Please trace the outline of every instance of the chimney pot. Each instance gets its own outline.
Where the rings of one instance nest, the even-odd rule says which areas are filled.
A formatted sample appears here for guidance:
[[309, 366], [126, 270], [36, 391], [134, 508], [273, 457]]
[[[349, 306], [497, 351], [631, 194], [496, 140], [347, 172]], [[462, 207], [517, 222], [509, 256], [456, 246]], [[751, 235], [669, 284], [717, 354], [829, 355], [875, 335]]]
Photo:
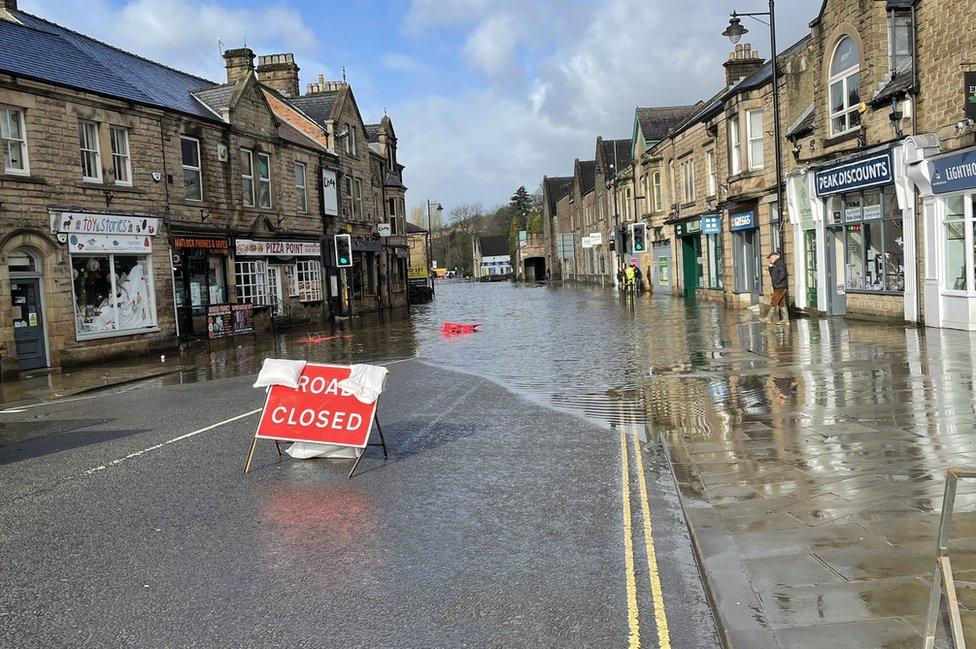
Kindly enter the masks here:
[[287, 97], [295, 97], [300, 95], [299, 71], [300, 69], [294, 61], [294, 55], [290, 53], [278, 53], [280, 54], [263, 55], [258, 58], [258, 65], [256, 69], [258, 78], [263, 84], [276, 90]]
[[723, 64], [726, 70], [726, 80], [727, 86], [731, 86], [740, 80], [752, 74], [761, 68], [764, 62], [760, 56], [758, 51], [752, 49], [751, 43], [740, 43], [735, 46], [735, 51], [729, 55], [729, 60]]

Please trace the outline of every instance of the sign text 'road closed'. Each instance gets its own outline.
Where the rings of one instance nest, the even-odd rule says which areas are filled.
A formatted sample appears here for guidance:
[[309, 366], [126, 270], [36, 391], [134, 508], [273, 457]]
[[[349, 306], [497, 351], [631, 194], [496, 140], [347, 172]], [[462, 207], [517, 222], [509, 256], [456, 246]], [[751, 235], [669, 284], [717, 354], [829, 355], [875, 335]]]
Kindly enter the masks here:
[[349, 377], [351, 371], [349, 367], [308, 364], [299, 379], [297, 389], [278, 385], [271, 387], [257, 432], [257, 437], [277, 440], [298, 441], [365, 447], [367, 442], [377, 403], [363, 403], [339, 387], [337, 383]]

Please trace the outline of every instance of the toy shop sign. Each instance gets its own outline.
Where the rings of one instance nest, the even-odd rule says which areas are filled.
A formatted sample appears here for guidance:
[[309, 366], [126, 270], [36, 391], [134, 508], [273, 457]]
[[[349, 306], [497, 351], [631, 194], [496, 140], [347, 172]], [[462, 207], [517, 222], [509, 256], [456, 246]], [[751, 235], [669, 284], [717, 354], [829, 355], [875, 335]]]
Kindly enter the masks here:
[[134, 215], [96, 214], [68, 212], [54, 212], [50, 214], [52, 232], [58, 235], [59, 241], [67, 244], [70, 253], [123, 252], [147, 254], [152, 253], [152, 239], [159, 231], [159, 223], [157, 218]]
[[316, 241], [290, 241], [284, 240], [264, 241], [244, 239], [237, 239], [235, 243], [235, 256], [271, 256], [294, 257], [321, 257], [320, 243]]

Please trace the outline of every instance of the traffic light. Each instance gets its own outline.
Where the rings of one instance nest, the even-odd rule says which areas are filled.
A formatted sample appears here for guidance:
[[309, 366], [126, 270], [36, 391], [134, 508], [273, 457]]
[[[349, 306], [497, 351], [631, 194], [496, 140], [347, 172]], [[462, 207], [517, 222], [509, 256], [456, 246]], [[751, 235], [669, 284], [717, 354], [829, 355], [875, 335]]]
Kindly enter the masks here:
[[647, 228], [646, 223], [640, 222], [631, 225], [631, 234], [634, 254], [639, 253], [646, 252], [646, 248]]
[[341, 268], [352, 267], [351, 235], [347, 234], [337, 234], [334, 238], [336, 266]]

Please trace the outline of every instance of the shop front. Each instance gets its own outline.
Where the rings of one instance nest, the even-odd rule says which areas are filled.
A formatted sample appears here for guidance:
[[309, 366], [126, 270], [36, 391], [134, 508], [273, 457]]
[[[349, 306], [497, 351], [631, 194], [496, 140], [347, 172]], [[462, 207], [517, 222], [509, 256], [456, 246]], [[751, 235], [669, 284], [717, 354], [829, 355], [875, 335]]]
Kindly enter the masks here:
[[926, 247], [927, 268], [926, 279], [925, 319], [926, 326], [976, 331], [976, 278], [973, 273], [976, 262], [976, 236], [973, 225], [976, 220], [976, 147], [959, 152], [935, 157], [924, 162], [923, 174], [917, 183], [923, 200], [927, 234]]
[[352, 268], [347, 269], [347, 291], [350, 313], [357, 314], [375, 311], [381, 309], [380, 283], [380, 258], [382, 251], [382, 245], [378, 238], [371, 236], [352, 236]]
[[229, 242], [226, 237], [183, 236], [178, 234], [171, 239], [172, 262], [174, 281], [174, 293], [180, 337], [187, 338], [207, 336], [211, 328], [208, 323], [208, 311], [211, 306], [228, 304], [228, 276]]
[[706, 289], [710, 297], [718, 299], [724, 298], [724, 248], [722, 238], [722, 219], [720, 214], [706, 214], [701, 217], [701, 236], [702, 254], [705, 266], [703, 276], [704, 282], [702, 288]]
[[671, 243], [669, 239], [660, 239], [652, 242], [651, 249], [651, 275], [648, 279], [651, 287], [651, 291], [660, 291], [663, 293], [670, 293], [672, 284], [671, 273], [672, 264], [671, 261]]
[[324, 299], [321, 258], [321, 243], [317, 240], [262, 240], [238, 238], [235, 242], [234, 276], [238, 304], [252, 304], [255, 308], [265, 307], [273, 318], [291, 321], [307, 321], [320, 317]]
[[[146, 216], [53, 212], [51, 216], [51, 228], [60, 243], [66, 245], [71, 270], [75, 339], [79, 342], [159, 332], [153, 258], [154, 243], [159, 232], [159, 219]], [[31, 301], [28, 290], [25, 305]]]
[[685, 298], [692, 298], [696, 297], [698, 289], [704, 285], [701, 240], [701, 231], [702, 221], [700, 216], [678, 222], [674, 225], [680, 251], [682, 268], [682, 290]]
[[794, 236], [793, 263], [792, 273], [795, 287], [793, 296], [796, 308], [814, 311], [819, 309], [818, 249], [817, 225], [811, 199], [812, 191], [813, 174], [808, 171], [791, 175], [787, 180], [787, 195], [790, 218]]
[[879, 316], [908, 317], [906, 290], [912, 293], [906, 272], [914, 261], [912, 219], [904, 218], [903, 201], [896, 186], [894, 150], [888, 149], [815, 172], [815, 186], [817, 199], [822, 202], [824, 218], [823, 274], [825, 294], [822, 308], [830, 315], [844, 315], [850, 312]]
[[737, 303], [749, 306], [760, 303], [763, 289], [762, 254], [756, 207], [752, 205], [749, 210], [741, 206], [729, 210], [729, 230], [731, 234], [733, 259], [733, 293]]

